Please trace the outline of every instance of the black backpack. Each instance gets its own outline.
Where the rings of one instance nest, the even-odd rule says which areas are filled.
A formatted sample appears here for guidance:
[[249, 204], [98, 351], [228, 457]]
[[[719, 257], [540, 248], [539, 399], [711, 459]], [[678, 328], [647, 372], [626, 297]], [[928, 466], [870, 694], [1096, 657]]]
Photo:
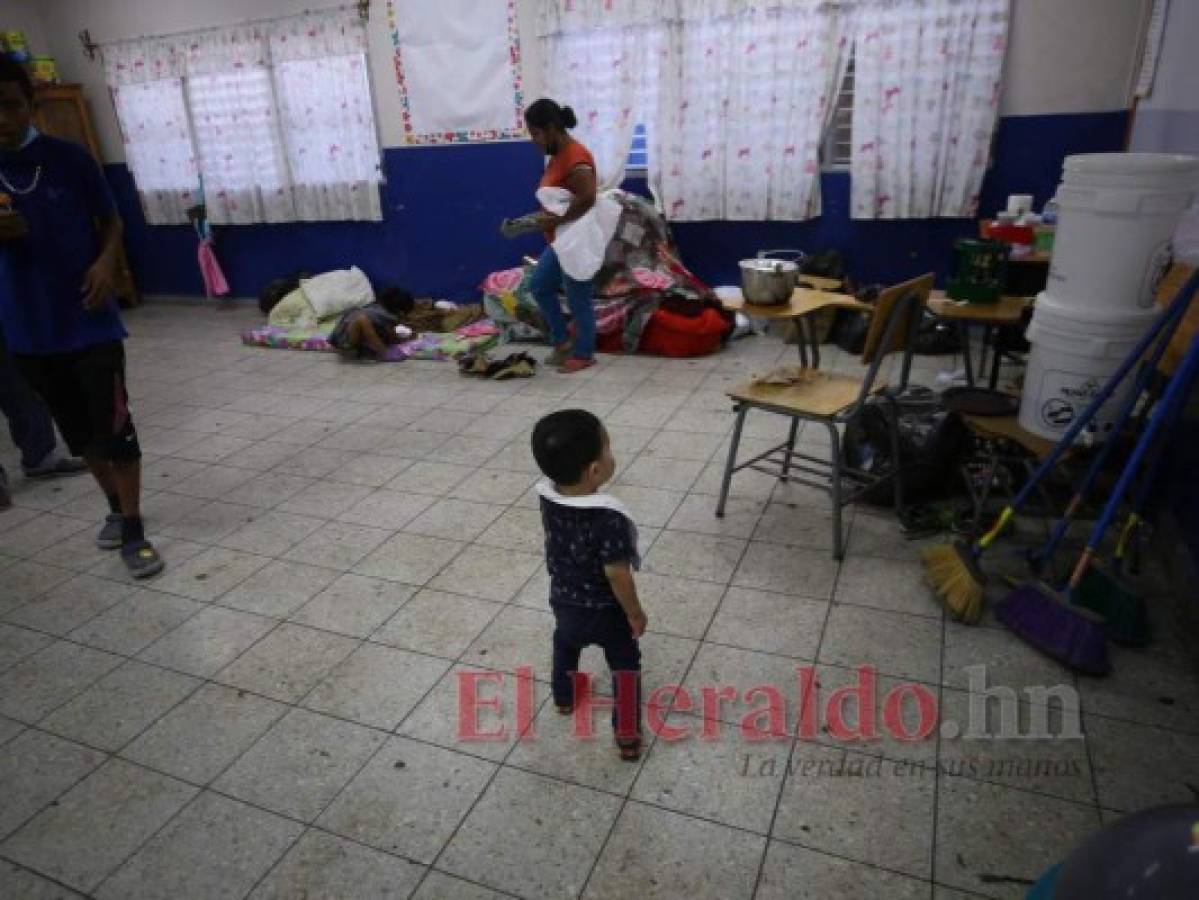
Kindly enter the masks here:
[[[898, 396], [900, 461], [903, 468], [903, 497], [905, 505], [929, 502], [949, 495], [957, 483], [955, 473], [965, 450], [969, 433], [958, 414], [945, 408], [938, 394], [927, 387], [909, 386]], [[881, 473], [891, 468], [891, 449], [889, 423], [892, 413], [892, 406], [884, 397], [876, 396], [867, 400], [860, 415], [847, 427], [843, 439], [843, 455], [849, 466], [870, 473]], [[894, 486], [889, 481], [868, 490], [862, 497], [868, 504], [890, 507], [894, 502]]]

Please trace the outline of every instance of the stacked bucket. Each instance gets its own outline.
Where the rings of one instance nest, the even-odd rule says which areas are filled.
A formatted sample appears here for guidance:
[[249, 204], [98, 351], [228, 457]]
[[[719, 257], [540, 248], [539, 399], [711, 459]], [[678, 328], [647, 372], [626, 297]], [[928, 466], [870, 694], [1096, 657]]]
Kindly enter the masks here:
[[[1160, 313], [1155, 304], [1156, 286], [1172, 262], [1171, 237], [1199, 188], [1199, 159], [1189, 156], [1137, 153], [1111, 153], [1068, 156], [1056, 197], [1059, 215], [1047, 287], [1037, 298], [1027, 337], [1031, 344], [1018, 421], [1027, 430], [1053, 441], [1062, 436]], [[1105, 440], [1132, 384], [1127, 383], [1109, 399], [1090, 427], [1093, 441]]]

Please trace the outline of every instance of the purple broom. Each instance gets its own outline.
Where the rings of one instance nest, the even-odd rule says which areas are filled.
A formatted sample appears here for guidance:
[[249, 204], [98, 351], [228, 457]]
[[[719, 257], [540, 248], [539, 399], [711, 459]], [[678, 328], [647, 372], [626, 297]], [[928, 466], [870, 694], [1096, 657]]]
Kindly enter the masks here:
[[1114, 519], [1132, 479], [1148, 449], [1176, 406], [1183, 402], [1199, 370], [1199, 336], [1195, 336], [1128, 460], [1092, 532], [1064, 591], [1059, 594], [1043, 584], [1029, 584], [1018, 587], [995, 606], [996, 617], [1025, 641], [1071, 668], [1087, 674], [1102, 675], [1110, 671], [1104, 619], [1087, 609], [1070, 605], [1069, 598], [1089, 569], [1104, 535]]

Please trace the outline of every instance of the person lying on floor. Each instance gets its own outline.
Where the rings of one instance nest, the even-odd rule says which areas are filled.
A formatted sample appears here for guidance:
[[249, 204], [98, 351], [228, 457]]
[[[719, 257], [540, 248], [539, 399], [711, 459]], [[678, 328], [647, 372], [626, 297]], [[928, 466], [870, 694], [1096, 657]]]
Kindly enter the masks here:
[[404, 335], [397, 333], [397, 326], [401, 326], [401, 318], [413, 310], [415, 304], [412, 295], [402, 289], [392, 287], [380, 291], [376, 301], [364, 307], [348, 310], [342, 313], [328, 338], [329, 344], [339, 351], [345, 358], [355, 359], [374, 358], [381, 361], [387, 358], [388, 348], [412, 337], [411, 329], [404, 327]]

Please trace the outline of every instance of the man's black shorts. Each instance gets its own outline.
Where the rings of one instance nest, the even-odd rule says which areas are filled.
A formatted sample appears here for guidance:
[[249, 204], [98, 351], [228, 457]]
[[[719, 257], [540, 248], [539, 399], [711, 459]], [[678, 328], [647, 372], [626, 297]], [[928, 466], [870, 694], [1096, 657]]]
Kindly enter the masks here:
[[46, 404], [71, 453], [75, 455], [115, 461], [132, 461], [140, 458], [141, 453], [128, 405], [125, 377], [125, 356], [122, 342], [111, 342], [67, 353], [16, 356], [17, 363], [27, 382]]

